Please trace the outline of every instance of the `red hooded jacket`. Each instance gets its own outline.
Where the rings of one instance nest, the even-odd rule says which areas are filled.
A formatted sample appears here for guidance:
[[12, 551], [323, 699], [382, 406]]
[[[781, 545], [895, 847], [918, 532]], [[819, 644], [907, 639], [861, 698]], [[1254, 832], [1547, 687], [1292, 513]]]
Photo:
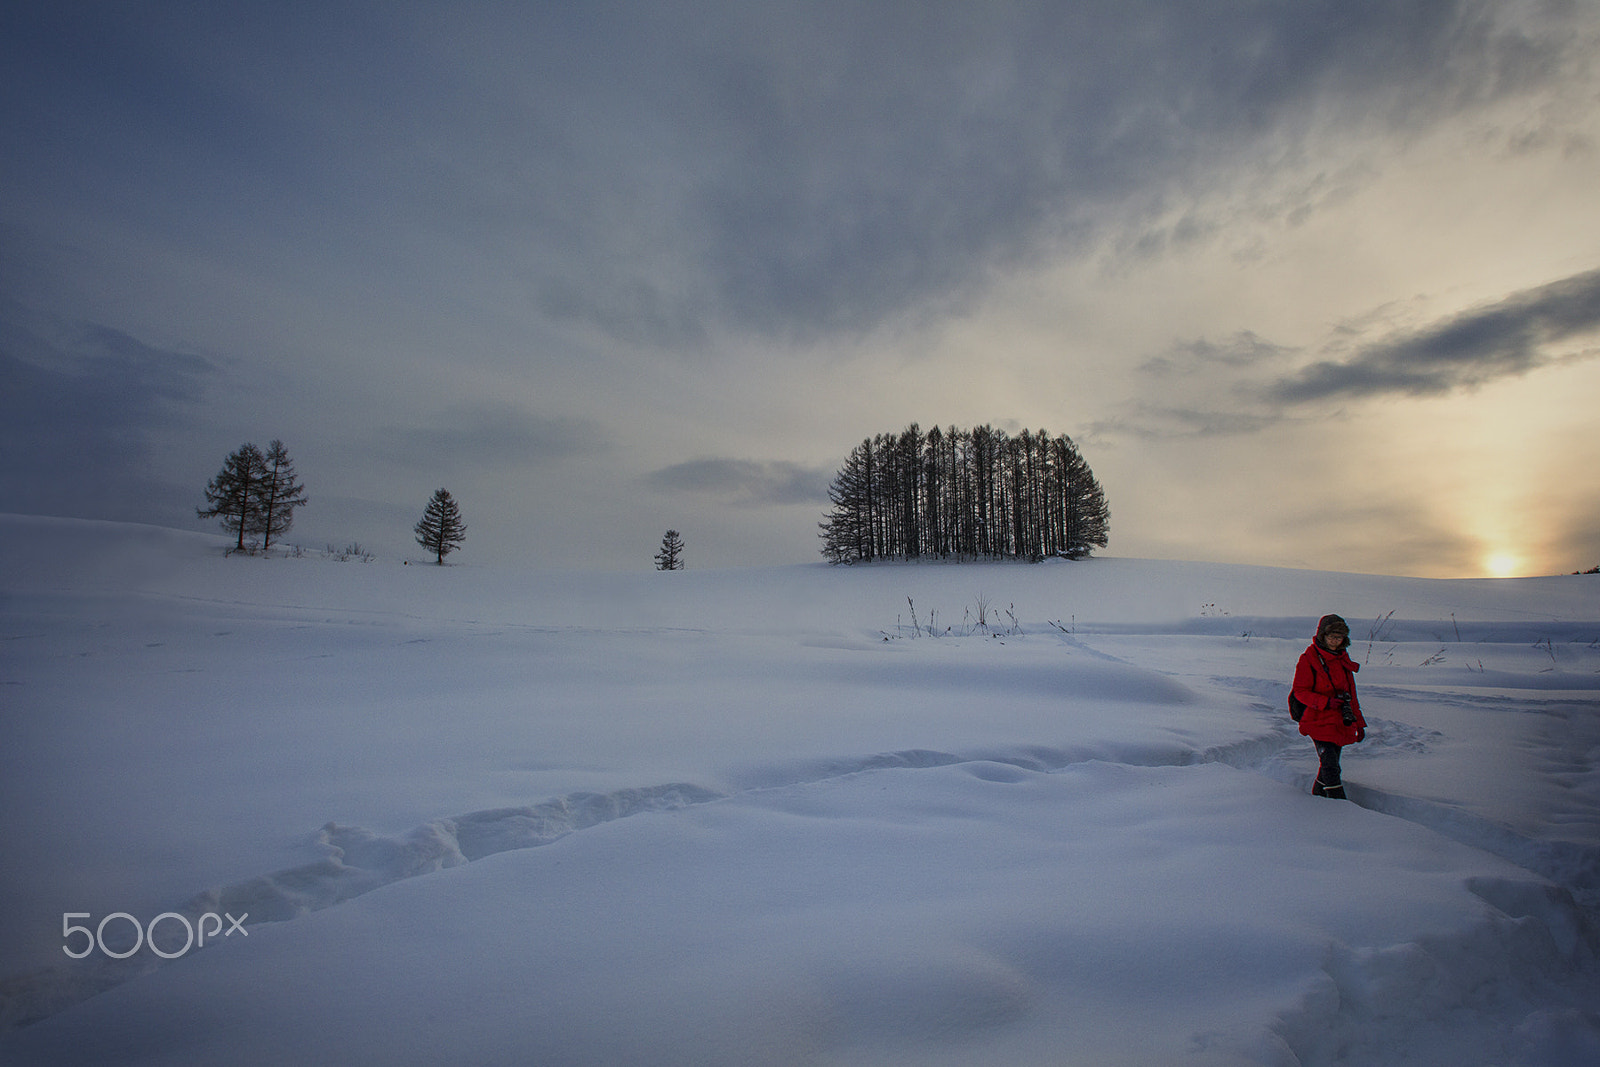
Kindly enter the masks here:
[[[1360, 667], [1343, 648], [1337, 653], [1331, 652], [1314, 641], [1299, 658], [1293, 682], [1293, 696], [1306, 706], [1299, 724], [1299, 732], [1315, 740], [1344, 745], [1356, 743], [1364, 734], [1366, 726], [1353, 685], [1353, 677]], [[1340, 703], [1333, 697], [1336, 692], [1350, 692], [1355, 722], [1347, 726], [1342, 719]]]

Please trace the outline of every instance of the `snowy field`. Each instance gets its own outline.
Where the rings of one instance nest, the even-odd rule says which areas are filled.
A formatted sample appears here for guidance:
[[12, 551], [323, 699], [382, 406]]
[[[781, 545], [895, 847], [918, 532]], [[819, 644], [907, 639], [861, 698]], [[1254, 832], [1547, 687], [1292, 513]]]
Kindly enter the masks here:
[[[0, 516], [0, 691], [4, 866], [0, 878], [0, 1064], [1017, 1065], [1303, 1064], [1595, 1065], [1600, 1052], [1600, 577], [1440, 581], [1120, 559], [1038, 565], [939, 565], [548, 575], [461, 564], [223, 556], [221, 538], [139, 526]], [[1286, 718], [1286, 682], [1318, 616], [1330, 611], [1349, 619], [1371, 735], [1344, 759], [1352, 804], [1309, 797], [1313, 750]]]

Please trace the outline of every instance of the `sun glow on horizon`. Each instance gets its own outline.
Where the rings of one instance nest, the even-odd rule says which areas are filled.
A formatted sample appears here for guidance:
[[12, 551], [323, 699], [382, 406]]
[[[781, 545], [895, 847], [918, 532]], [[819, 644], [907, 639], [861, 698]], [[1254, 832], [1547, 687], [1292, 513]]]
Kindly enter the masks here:
[[1489, 576], [1497, 578], [1503, 578], [1515, 576], [1521, 567], [1521, 558], [1509, 552], [1499, 551], [1489, 554], [1484, 561]]

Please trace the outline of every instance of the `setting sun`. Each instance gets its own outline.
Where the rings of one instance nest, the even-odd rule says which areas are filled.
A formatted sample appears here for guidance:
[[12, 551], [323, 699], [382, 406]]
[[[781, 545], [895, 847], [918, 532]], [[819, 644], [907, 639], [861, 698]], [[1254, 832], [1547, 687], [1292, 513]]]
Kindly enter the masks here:
[[1510, 577], [1516, 574], [1520, 566], [1520, 559], [1516, 556], [1506, 552], [1496, 552], [1488, 556], [1485, 561], [1485, 565], [1490, 576], [1498, 578]]

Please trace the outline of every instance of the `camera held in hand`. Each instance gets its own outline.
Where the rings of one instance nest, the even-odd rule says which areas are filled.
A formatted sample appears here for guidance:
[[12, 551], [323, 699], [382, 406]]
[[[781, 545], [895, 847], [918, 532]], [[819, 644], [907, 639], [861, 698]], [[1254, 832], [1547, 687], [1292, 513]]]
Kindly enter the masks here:
[[1350, 693], [1341, 691], [1333, 694], [1334, 700], [1338, 703], [1342, 720], [1345, 726], [1355, 725], [1355, 717]]

